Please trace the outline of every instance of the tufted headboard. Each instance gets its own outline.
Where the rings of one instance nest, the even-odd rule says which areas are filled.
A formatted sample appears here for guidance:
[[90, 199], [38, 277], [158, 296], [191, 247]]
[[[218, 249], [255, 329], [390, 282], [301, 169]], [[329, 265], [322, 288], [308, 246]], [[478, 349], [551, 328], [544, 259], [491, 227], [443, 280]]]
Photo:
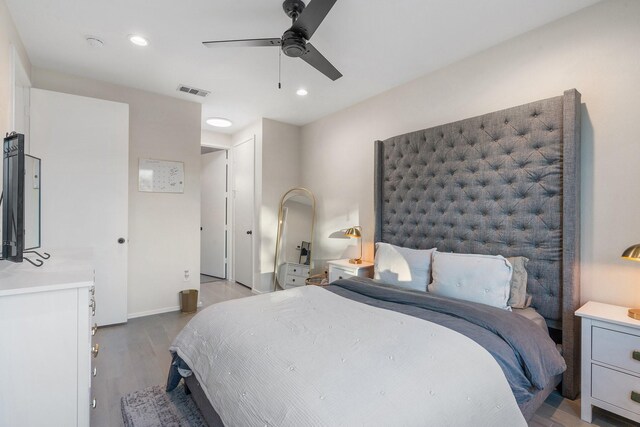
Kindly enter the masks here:
[[533, 297], [532, 304], [552, 328], [562, 329], [563, 354], [569, 367], [563, 380], [563, 395], [574, 398], [579, 391], [579, 325], [574, 315], [579, 303], [579, 156], [580, 134], [580, 93], [573, 89], [563, 95], [492, 113], [394, 137], [375, 143], [375, 191], [374, 198], [376, 219], [375, 240], [417, 249], [436, 248], [442, 251], [528, 257], [528, 291]]

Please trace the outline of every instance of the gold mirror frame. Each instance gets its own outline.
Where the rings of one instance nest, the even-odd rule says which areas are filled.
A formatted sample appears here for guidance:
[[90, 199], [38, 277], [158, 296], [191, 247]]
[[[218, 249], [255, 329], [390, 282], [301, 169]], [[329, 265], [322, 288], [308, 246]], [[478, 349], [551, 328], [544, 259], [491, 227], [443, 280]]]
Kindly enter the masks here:
[[[278, 291], [278, 282], [277, 278], [278, 274], [278, 266], [280, 254], [281, 239], [283, 230], [283, 223], [284, 203], [289, 199], [286, 197], [293, 193], [301, 193], [309, 197], [312, 203], [311, 233], [310, 238], [311, 255], [314, 253], [314, 248], [313, 241], [315, 226], [316, 202], [315, 196], [309, 189], [302, 187], [295, 187], [284, 193], [280, 200], [278, 216], [278, 223], [276, 243], [272, 284], [273, 291]], [[310, 262], [310, 267], [312, 267], [313, 260], [311, 257]]]

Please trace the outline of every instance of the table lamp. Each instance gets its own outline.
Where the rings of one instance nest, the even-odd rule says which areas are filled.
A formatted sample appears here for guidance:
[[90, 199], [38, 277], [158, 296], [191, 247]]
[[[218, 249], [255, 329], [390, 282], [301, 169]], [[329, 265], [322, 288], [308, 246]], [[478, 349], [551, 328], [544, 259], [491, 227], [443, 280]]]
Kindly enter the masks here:
[[[640, 262], [640, 244], [636, 244], [631, 246], [625, 250], [621, 256], [626, 259]], [[640, 320], [640, 308], [634, 308], [628, 310], [628, 316], [636, 320]]]
[[347, 229], [343, 234], [348, 237], [353, 238], [359, 239], [359, 247], [360, 249], [359, 253], [361, 255], [357, 258], [349, 259], [349, 263], [356, 264], [362, 264], [362, 247], [361, 234], [362, 226], [355, 226]]

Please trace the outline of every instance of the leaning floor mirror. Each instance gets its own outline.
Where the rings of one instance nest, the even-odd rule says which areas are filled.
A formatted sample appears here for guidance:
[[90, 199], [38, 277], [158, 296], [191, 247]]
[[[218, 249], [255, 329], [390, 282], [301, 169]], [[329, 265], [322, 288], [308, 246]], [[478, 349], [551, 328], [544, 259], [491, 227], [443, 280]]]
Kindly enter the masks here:
[[313, 266], [312, 260], [313, 240], [316, 204], [314, 194], [306, 188], [294, 188], [289, 190], [282, 196], [279, 207], [276, 243], [274, 263], [273, 290], [287, 289], [304, 285]]

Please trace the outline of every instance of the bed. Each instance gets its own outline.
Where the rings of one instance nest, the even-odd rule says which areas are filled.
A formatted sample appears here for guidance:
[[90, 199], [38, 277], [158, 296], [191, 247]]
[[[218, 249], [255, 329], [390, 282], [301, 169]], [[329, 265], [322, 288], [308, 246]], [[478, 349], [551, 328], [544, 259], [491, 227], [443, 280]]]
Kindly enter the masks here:
[[[523, 425], [561, 380], [563, 396], [574, 398], [579, 391], [579, 326], [573, 314], [579, 303], [579, 181], [580, 93], [570, 89], [564, 95], [376, 142], [374, 192], [376, 224], [375, 241], [415, 249], [435, 248], [443, 252], [529, 257], [527, 289], [532, 294], [532, 306], [542, 317], [562, 348], [562, 359], [545, 330], [517, 313], [498, 314], [496, 308], [441, 298], [393, 288], [382, 283], [345, 280], [323, 289], [311, 286], [214, 305], [195, 317], [170, 347], [174, 355], [168, 387], [175, 386], [178, 374], [186, 374], [185, 382], [210, 425], [308, 425], [397, 424], [412, 425], [420, 418], [444, 425], [470, 425], [469, 413], [477, 425]], [[399, 410], [386, 420], [385, 402], [392, 401]], [[419, 381], [414, 381], [399, 366], [410, 365]], [[462, 382], [457, 384], [450, 374], [455, 365]], [[510, 365], [519, 364], [520, 373], [508, 374]], [[416, 355], [435, 358], [430, 365]], [[432, 351], [437, 339], [441, 350]], [[403, 388], [393, 387], [398, 378]], [[469, 410], [456, 410], [467, 403]]]

